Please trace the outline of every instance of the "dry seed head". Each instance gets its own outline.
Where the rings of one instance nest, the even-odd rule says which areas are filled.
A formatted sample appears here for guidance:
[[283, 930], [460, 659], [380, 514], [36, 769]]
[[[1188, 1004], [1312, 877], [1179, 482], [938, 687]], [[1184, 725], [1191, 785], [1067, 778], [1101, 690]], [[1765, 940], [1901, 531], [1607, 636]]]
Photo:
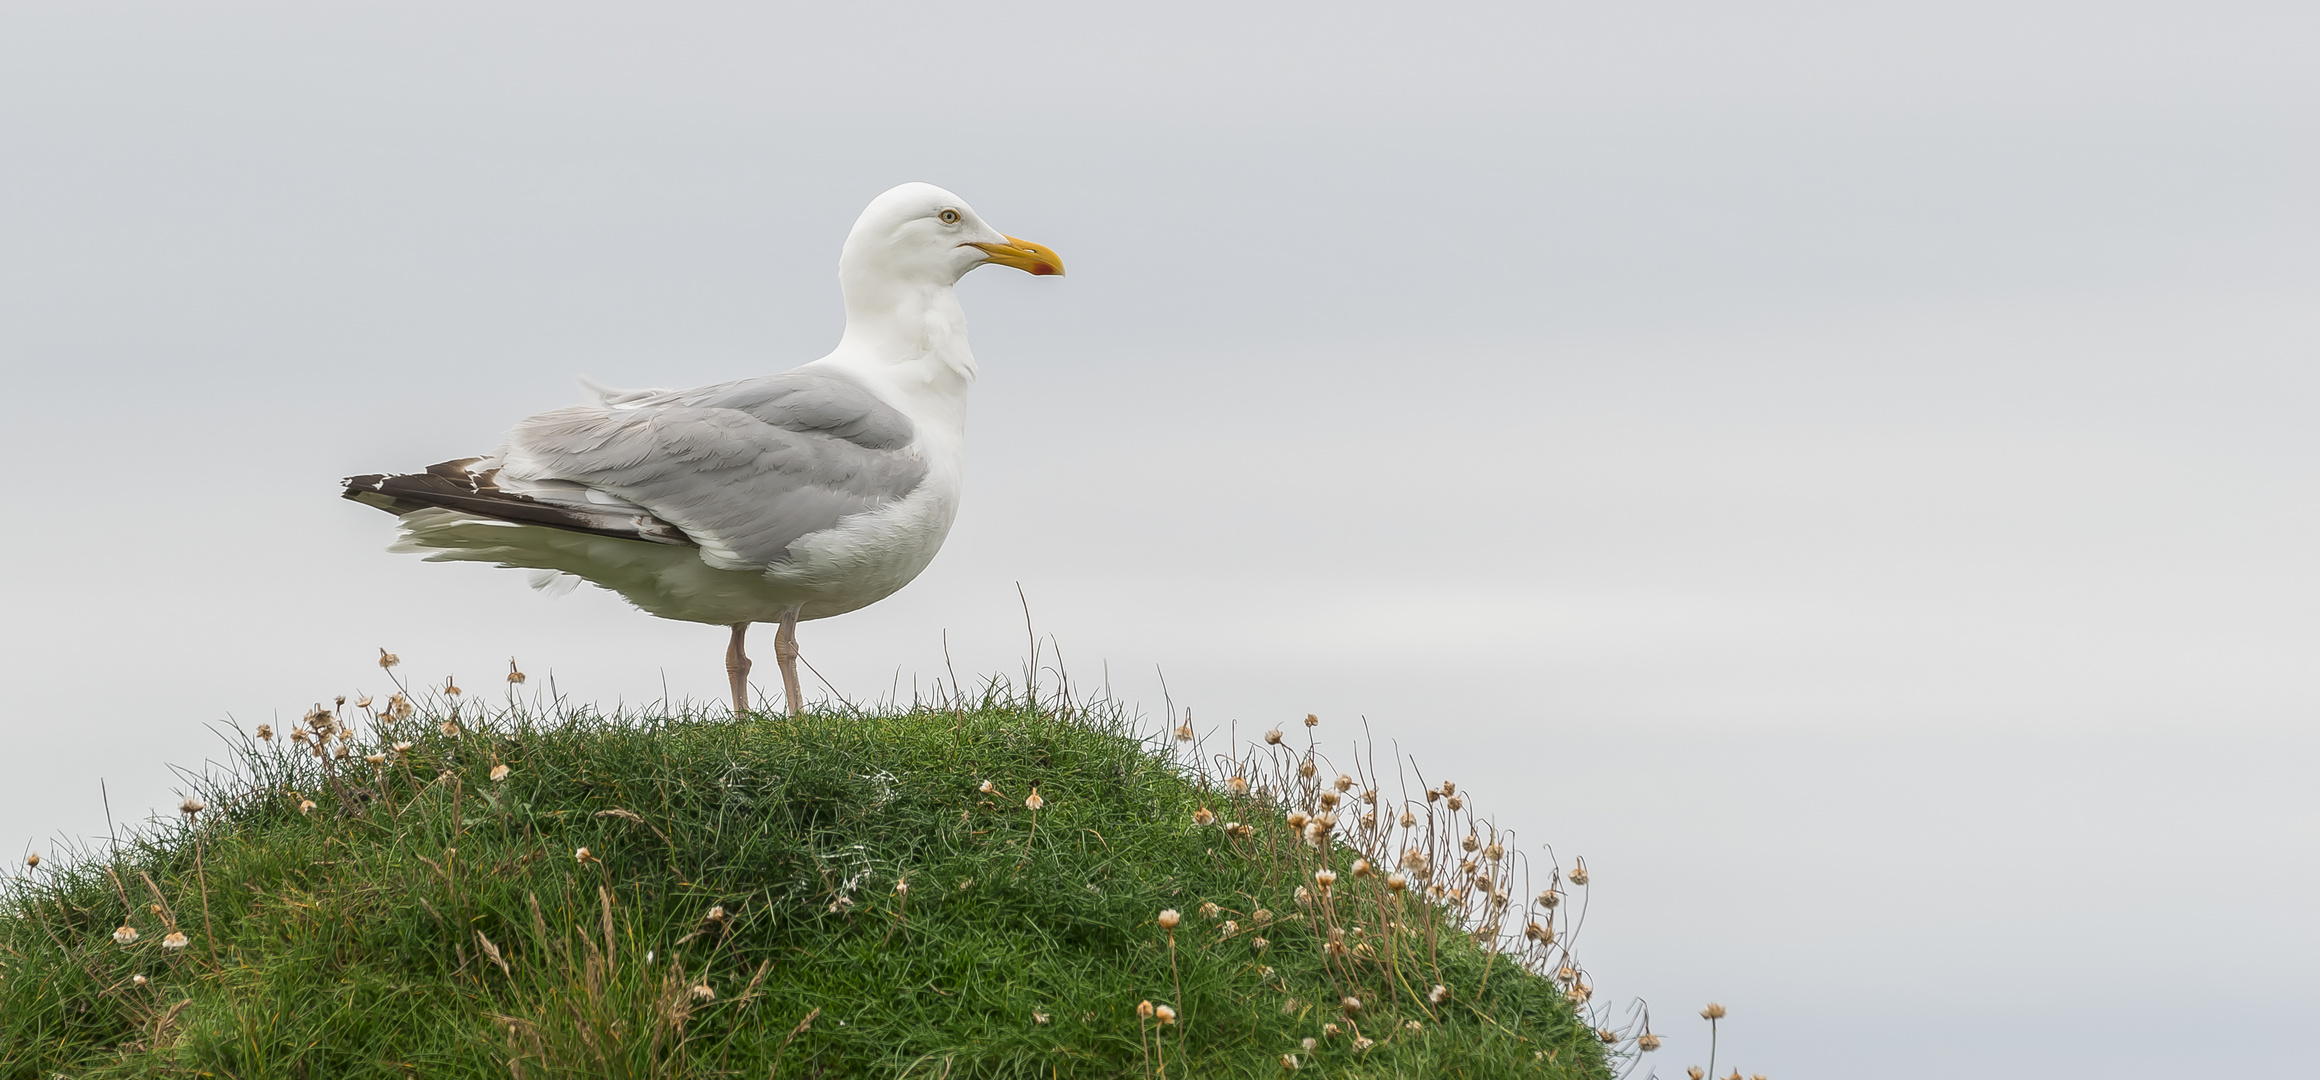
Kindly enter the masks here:
[[298, 805], [298, 809], [301, 814], [310, 814], [316, 807], [315, 801], [308, 799], [302, 799]]
[[1043, 1011], [1036, 1011], [1032, 1014], [1035, 1024], [1046, 1025], [1050, 1020], [1050, 1014]]
[[1238, 839], [1247, 839], [1253, 837], [1254, 831], [1253, 826], [1241, 823], [1229, 823], [1225, 828], [1226, 832]]
[[463, 690], [456, 684], [455, 677], [447, 675], [444, 689], [444, 693], [448, 696], [456, 697], [463, 694]]
[[351, 752], [349, 747], [342, 743], [336, 749], [334, 755], [337, 759], [344, 760], [351, 756]]
[[1035, 812], [1043, 808], [1045, 800], [1039, 794], [1035, 785], [1025, 801], [1026, 808]]
[[895, 884], [893, 890], [896, 895], [901, 896], [907, 896], [910, 890], [907, 880], [898, 879]]
[[1320, 722], [1317, 715], [1309, 713], [1305, 717], [1303, 722], [1306, 727], [1311, 728], [1317, 727]]
[[1374, 875], [1374, 871], [1370, 863], [1365, 859], [1357, 858], [1350, 869], [1355, 878], [1366, 878]]
[[135, 974], [131, 980], [132, 984], [138, 986], [144, 986], [149, 982], [148, 977], [142, 974]]
[[1313, 778], [1317, 773], [1317, 767], [1314, 761], [1309, 758], [1300, 763], [1298, 770], [1298, 775], [1303, 778]]
[[515, 658], [511, 657], [509, 663], [509, 672], [506, 677], [506, 681], [511, 684], [523, 684], [526, 680], [526, 675], [518, 668]]
[[454, 720], [446, 720], [439, 725], [440, 733], [447, 737], [456, 736], [460, 730], [459, 724]]
[[1322, 891], [1326, 892], [1333, 886], [1336, 880], [1336, 875], [1332, 870], [1323, 869], [1315, 872], [1314, 881]]
[[180, 813], [190, 818], [197, 815], [206, 808], [206, 804], [200, 799], [189, 796], [182, 800], [179, 809]]
[[124, 923], [113, 932], [112, 939], [119, 945], [126, 946], [135, 943], [140, 937], [139, 933], [134, 927]]
[[721, 905], [714, 905], [707, 912], [705, 918], [710, 921], [721, 922], [725, 920], [728, 915]]
[[366, 762], [375, 765], [383, 765], [387, 759], [386, 755], [382, 752], [374, 752], [365, 755]]
[[1249, 789], [1249, 782], [1243, 777], [1235, 776], [1228, 779], [1226, 783], [1228, 791], [1237, 796], [1243, 796], [1247, 794]]
[[1175, 731], [1175, 736], [1179, 741], [1188, 742], [1192, 741], [1196, 735], [1190, 723], [1186, 723], [1177, 727]]
[[690, 989], [690, 995], [695, 1001], [708, 1002], [713, 1001], [716, 996], [714, 989], [705, 983], [693, 985]]
[[1335, 1037], [1342, 1033], [1342, 1028], [1336, 1022], [1331, 1022], [1324, 1025], [1323, 1034], [1326, 1037]]
[[1437, 1005], [1444, 1003], [1452, 995], [1446, 985], [1436, 984], [1428, 994], [1428, 999], [1430, 1003]]
[[1387, 874], [1386, 881], [1387, 887], [1391, 890], [1398, 893], [1407, 889], [1409, 882], [1407, 876], [1399, 872]]
[[1535, 898], [1539, 906], [1549, 909], [1556, 907], [1560, 902], [1562, 895], [1550, 887], [1541, 891]]
[[1212, 901], [1204, 901], [1199, 908], [1199, 912], [1203, 917], [1214, 919], [1221, 913], [1221, 908]]
[[1471, 832], [1461, 842], [1462, 849], [1470, 853], [1477, 851], [1480, 847], [1481, 843], [1477, 835]]
[[1198, 826], [1205, 827], [1214, 823], [1216, 816], [1211, 810], [1204, 806], [1195, 811], [1193, 815], [1194, 823]]
[[1334, 792], [1323, 792], [1319, 797], [1318, 801], [1324, 809], [1333, 809], [1339, 803], [1339, 796]]
[[1504, 849], [1501, 844], [1494, 842], [1484, 847], [1483, 856], [1490, 861], [1501, 861], [1504, 856]]
[[255, 732], [256, 737], [261, 740], [270, 741], [273, 737], [273, 730], [270, 724], [262, 724], [257, 725]]
[[996, 789], [994, 783], [985, 778], [979, 785], [977, 790], [981, 793], [986, 794], [990, 794], [995, 793]]
[[1412, 811], [1405, 809], [1400, 815], [1398, 820], [1400, 827], [1407, 829], [1415, 827], [1417, 823], [1416, 815]]
[[369, 695], [362, 695], [355, 703], [358, 708], [369, 710], [374, 699]]
[[1354, 779], [1350, 775], [1340, 774], [1334, 782], [1334, 787], [1340, 792], [1346, 792], [1351, 790], [1355, 783]]
[[1357, 1052], [1367, 1052], [1374, 1044], [1374, 1040], [1367, 1037], [1356, 1037], [1352, 1042], [1353, 1049]]
[[1599, 1028], [1594, 1032], [1599, 1041], [1605, 1044], [1616, 1044], [1620, 1039], [1619, 1035], [1610, 1028]]
[[406, 741], [394, 743], [391, 748], [398, 755], [406, 754], [412, 749], [413, 744]]
[[1291, 829], [1301, 829], [1309, 819], [1307, 815], [1300, 811], [1292, 811], [1286, 815], [1285, 821]]
[[1687, 1068], [1686, 1074], [1689, 1080], [1704, 1080], [1705, 1072], [1700, 1066], [1695, 1065]]
[[1377, 816], [1376, 811], [1373, 810], [1362, 813], [1360, 820], [1362, 827], [1366, 830], [1375, 830], [1377, 826]]
[[1270, 943], [1268, 939], [1260, 936], [1251, 939], [1251, 946], [1253, 951], [1261, 952], [1268, 948]]
[[1463, 800], [1459, 797], [1454, 795], [1446, 797], [1445, 804], [1448, 809], [1454, 812], [1461, 810], [1463, 806]]
[[309, 733], [305, 730], [300, 728], [292, 730], [291, 737], [294, 742], [302, 744], [309, 740]]
[[1301, 906], [1310, 906], [1312, 899], [1312, 893], [1305, 887], [1301, 885], [1295, 889], [1294, 896], [1295, 901]]
[[1647, 1032], [1637, 1039], [1636, 1043], [1639, 1050], [1645, 1052], [1657, 1051], [1662, 1044], [1662, 1040], [1654, 1034]]
[[387, 652], [382, 646], [378, 662], [379, 666], [383, 669], [390, 669], [400, 664], [400, 658], [394, 654]]
[[32, 853], [25, 856], [25, 865], [30, 868], [37, 868], [41, 862], [41, 856], [36, 853]]
[[1266, 732], [1264, 736], [1265, 742], [1270, 745], [1278, 745], [1282, 743], [1283, 733], [1278, 729], [1271, 729]]
[[574, 855], [576, 862], [584, 865], [592, 861], [600, 861], [591, 852], [589, 848], [582, 846], [575, 850]]
[[1268, 909], [1259, 907], [1252, 914], [1252, 918], [1259, 926], [1270, 922], [1273, 918], [1273, 913]]
[[1414, 1019], [1406, 1022], [1405, 1026], [1406, 1030], [1415, 1033], [1423, 1031], [1423, 1024], [1419, 1021]]
[[1359, 998], [1351, 996], [1345, 996], [1340, 1001], [1341, 1010], [1348, 1015], [1357, 1014], [1362, 1010], [1362, 1003]]
[[489, 778], [495, 782], [503, 781], [509, 774], [511, 770], [507, 764], [500, 764], [493, 767], [489, 774]]
[[1174, 1009], [1167, 1005], [1160, 1005], [1155, 1008], [1157, 1022], [1161, 1025], [1174, 1025], [1178, 1017]]
[[1155, 920], [1164, 930], [1173, 930], [1180, 923], [1181, 917], [1175, 909], [1163, 909]]
[[1573, 884], [1583, 886], [1588, 884], [1589, 876], [1583, 862], [1579, 862], [1567, 876]]
[[1723, 1019], [1727, 1014], [1726, 1008], [1719, 1003], [1710, 1002], [1701, 1012], [1701, 1018], [1713, 1021]]
[[1309, 1054], [1317, 1050], [1319, 1044], [1318, 1039], [1309, 1036], [1302, 1039], [1300, 1045]]
[[1297, 1056], [1293, 1054], [1282, 1054], [1280, 1060], [1283, 1070], [1294, 1071], [1298, 1069], [1299, 1065]]
[[1237, 922], [1233, 920], [1226, 920], [1219, 926], [1220, 938], [1232, 936], [1237, 933], [1239, 928]]
[[1555, 938], [1555, 932], [1550, 924], [1532, 921], [1526, 930], [1526, 937], [1544, 944], [1551, 944]]
[[164, 950], [174, 951], [186, 948], [190, 941], [183, 932], [174, 930], [163, 938], [161, 946]]
[[1147, 999], [1140, 1002], [1137, 1007], [1137, 1013], [1141, 1019], [1151, 1019], [1155, 1013], [1155, 1007], [1151, 1001]]

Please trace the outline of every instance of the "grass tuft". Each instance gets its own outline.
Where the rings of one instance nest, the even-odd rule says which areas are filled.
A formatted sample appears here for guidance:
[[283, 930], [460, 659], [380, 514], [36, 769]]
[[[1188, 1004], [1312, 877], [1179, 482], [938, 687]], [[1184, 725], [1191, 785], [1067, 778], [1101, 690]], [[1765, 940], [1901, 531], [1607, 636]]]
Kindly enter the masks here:
[[1557, 868], [1533, 896], [1525, 859], [1448, 784], [1410, 792], [1368, 760], [1343, 778], [1311, 747], [1276, 738], [1230, 755], [1204, 755], [1189, 726], [1147, 737], [1119, 709], [1031, 705], [996, 688], [959, 707], [783, 718], [480, 709], [456, 695], [314, 710], [294, 732], [244, 740], [229, 770], [202, 779], [181, 812], [109, 847], [23, 869], [0, 898], [0, 1080], [195, 1075], [245, 1078], [464, 1077], [1276, 1077], [1289, 1067], [1322, 1076], [1605, 1077], [1640, 1031], [1611, 1031], [1568, 947], [1577, 917]]

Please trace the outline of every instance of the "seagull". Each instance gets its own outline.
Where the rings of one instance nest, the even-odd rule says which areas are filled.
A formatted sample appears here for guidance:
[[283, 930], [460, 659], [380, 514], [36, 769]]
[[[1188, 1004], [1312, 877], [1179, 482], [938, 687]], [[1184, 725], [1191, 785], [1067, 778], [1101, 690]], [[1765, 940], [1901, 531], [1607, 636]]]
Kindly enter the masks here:
[[359, 475], [345, 480], [344, 497], [397, 514], [400, 535], [389, 551], [424, 554], [429, 561], [474, 561], [530, 570], [534, 587], [559, 592], [590, 581], [656, 617], [730, 627], [726, 664], [736, 716], [748, 711], [746, 631], [753, 622], [778, 623], [775, 647], [790, 715], [802, 711], [796, 623], [852, 612], [891, 595], [923, 572], [943, 543], [958, 509], [963, 469], [965, 397], [977, 371], [954, 286], [969, 271], [986, 263], [1061, 277], [1062, 262], [1050, 248], [999, 233], [955, 194], [934, 185], [909, 182], [875, 197], [850, 230], [838, 260], [847, 326], [827, 356], [785, 372], [682, 390], [615, 390], [581, 380], [597, 401], [526, 417], [490, 455], [446, 461], [416, 473]]

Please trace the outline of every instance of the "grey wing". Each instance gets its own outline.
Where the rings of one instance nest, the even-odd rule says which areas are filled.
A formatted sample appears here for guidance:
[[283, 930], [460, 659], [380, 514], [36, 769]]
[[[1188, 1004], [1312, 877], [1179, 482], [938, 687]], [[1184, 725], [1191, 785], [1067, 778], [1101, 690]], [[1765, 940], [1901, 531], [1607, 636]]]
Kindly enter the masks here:
[[825, 434], [871, 449], [900, 449], [910, 444], [916, 432], [910, 419], [843, 371], [809, 366], [776, 375], [746, 379], [687, 390], [663, 392], [634, 401], [633, 408], [679, 405], [732, 409], [786, 430]]
[[847, 516], [881, 508], [911, 493], [928, 473], [924, 459], [907, 449], [912, 433], [909, 419], [849, 378], [817, 372], [795, 373], [664, 394], [622, 405], [577, 406], [523, 420], [501, 453], [500, 487], [541, 497], [637, 508], [676, 527], [701, 548], [704, 561], [723, 569], [754, 569], [781, 561], [801, 536], [834, 526]]

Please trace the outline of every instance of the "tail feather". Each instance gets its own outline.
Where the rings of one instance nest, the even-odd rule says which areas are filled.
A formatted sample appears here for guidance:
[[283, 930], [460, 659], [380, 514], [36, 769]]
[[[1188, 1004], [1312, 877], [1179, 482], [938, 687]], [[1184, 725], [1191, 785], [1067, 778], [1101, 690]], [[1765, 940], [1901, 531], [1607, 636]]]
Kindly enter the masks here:
[[506, 491], [497, 484], [498, 468], [485, 458], [470, 458], [440, 463], [414, 474], [371, 474], [345, 479], [344, 497], [402, 516], [430, 508], [514, 523], [675, 546], [696, 546], [692, 539], [674, 525], [640, 509], [592, 504], [583, 497], [570, 502], [538, 498], [532, 494]]

